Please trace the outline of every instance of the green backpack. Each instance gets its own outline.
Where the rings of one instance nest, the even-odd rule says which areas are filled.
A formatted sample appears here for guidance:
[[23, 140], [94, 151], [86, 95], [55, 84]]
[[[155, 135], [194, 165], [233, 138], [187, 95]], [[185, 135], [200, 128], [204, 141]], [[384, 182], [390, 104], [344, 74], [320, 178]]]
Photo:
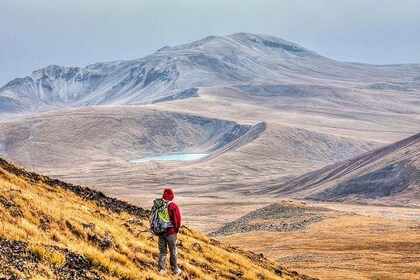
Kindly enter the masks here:
[[156, 235], [164, 235], [169, 227], [173, 227], [170, 217], [168, 207], [172, 202], [173, 201], [166, 202], [164, 199], [160, 198], [154, 200], [154, 204], [151, 211], [149, 218], [150, 226], [151, 231]]

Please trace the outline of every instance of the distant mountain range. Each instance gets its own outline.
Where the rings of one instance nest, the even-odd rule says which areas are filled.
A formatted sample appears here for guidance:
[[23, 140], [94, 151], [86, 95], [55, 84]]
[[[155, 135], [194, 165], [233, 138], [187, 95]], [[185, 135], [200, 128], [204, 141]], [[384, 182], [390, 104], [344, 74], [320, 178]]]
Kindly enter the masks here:
[[[411, 87], [420, 87], [420, 65], [379, 66], [345, 63], [326, 58], [296, 44], [272, 36], [238, 33], [227, 36], [210, 36], [192, 43], [173, 47], [163, 47], [154, 54], [135, 60], [97, 63], [83, 67], [65, 67], [54, 65], [35, 71], [29, 76], [13, 80], [0, 88], [0, 112], [20, 112], [30, 110], [45, 110], [66, 107], [79, 107], [95, 105], [124, 104], [143, 104], [187, 98], [197, 96], [197, 87], [226, 86], [234, 85], [247, 90], [260, 90], [259, 85], [272, 85], [262, 89], [270, 91], [287, 90], [286, 83], [318, 83], [322, 80], [337, 83], [362, 83], [363, 87], [375, 89], [400, 89], [405, 90]], [[402, 83], [401, 78], [402, 72], [404, 76]]]

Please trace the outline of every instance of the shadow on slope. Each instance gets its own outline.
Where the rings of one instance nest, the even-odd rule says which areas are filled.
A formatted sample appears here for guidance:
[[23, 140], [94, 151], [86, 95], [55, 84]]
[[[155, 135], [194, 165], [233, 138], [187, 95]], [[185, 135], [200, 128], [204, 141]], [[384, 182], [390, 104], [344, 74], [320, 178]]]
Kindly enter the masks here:
[[411, 206], [420, 206], [420, 193], [419, 189], [420, 181], [420, 133], [408, 138], [342, 162], [337, 163], [290, 180], [283, 184], [267, 186], [262, 192], [268, 192], [277, 195], [326, 201], [346, 201], [392, 205]]
[[360, 176], [351, 179], [339, 184], [333, 189], [326, 190], [310, 197], [312, 199], [324, 200], [328, 201], [332, 197], [332, 201], [337, 200], [344, 199], [345, 197], [354, 195], [361, 198], [376, 198], [389, 196], [403, 191], [412, 184], [413, 176], [406, 176], [413, 174], [418, 174], [417, 168], [413, 167], [407, 159], [393, 164], [391, 164], [384, 167]]

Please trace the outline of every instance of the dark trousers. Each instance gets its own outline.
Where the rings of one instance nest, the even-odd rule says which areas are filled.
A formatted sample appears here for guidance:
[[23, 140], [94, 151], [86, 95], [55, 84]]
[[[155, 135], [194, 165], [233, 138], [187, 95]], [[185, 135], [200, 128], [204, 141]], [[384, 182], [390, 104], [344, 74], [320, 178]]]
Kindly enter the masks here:
[[177, 237], [177, 233], [175, 233], [168, 236], [159, 236], [158, 241], [159, 251], [160, 251], [158, 264], [159, 270], [163, 270], [165, 269], [165, 265], [167, 252], [167, 248], [169, 247], [170, 255], [170, 263], [172, 271], [176, 271], [178, 269], [177, 260], [177, 254], [176, 245]]

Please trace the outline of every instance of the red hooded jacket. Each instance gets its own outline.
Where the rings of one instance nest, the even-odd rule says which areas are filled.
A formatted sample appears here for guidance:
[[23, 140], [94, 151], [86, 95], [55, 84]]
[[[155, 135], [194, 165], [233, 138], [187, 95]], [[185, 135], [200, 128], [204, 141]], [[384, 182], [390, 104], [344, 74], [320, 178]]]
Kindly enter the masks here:
[[174, 197], [174, 192], [170, 189], [165, 189], [162, 198], [169, 202], [170, 201], [168, 208], [170, 218], [173, 225], [173, 227], [168, 228], [167, 234], [168, 236], [178, 232], [181, 225], [181, 214], [178, 205], [173, 202], [172, 201]]

